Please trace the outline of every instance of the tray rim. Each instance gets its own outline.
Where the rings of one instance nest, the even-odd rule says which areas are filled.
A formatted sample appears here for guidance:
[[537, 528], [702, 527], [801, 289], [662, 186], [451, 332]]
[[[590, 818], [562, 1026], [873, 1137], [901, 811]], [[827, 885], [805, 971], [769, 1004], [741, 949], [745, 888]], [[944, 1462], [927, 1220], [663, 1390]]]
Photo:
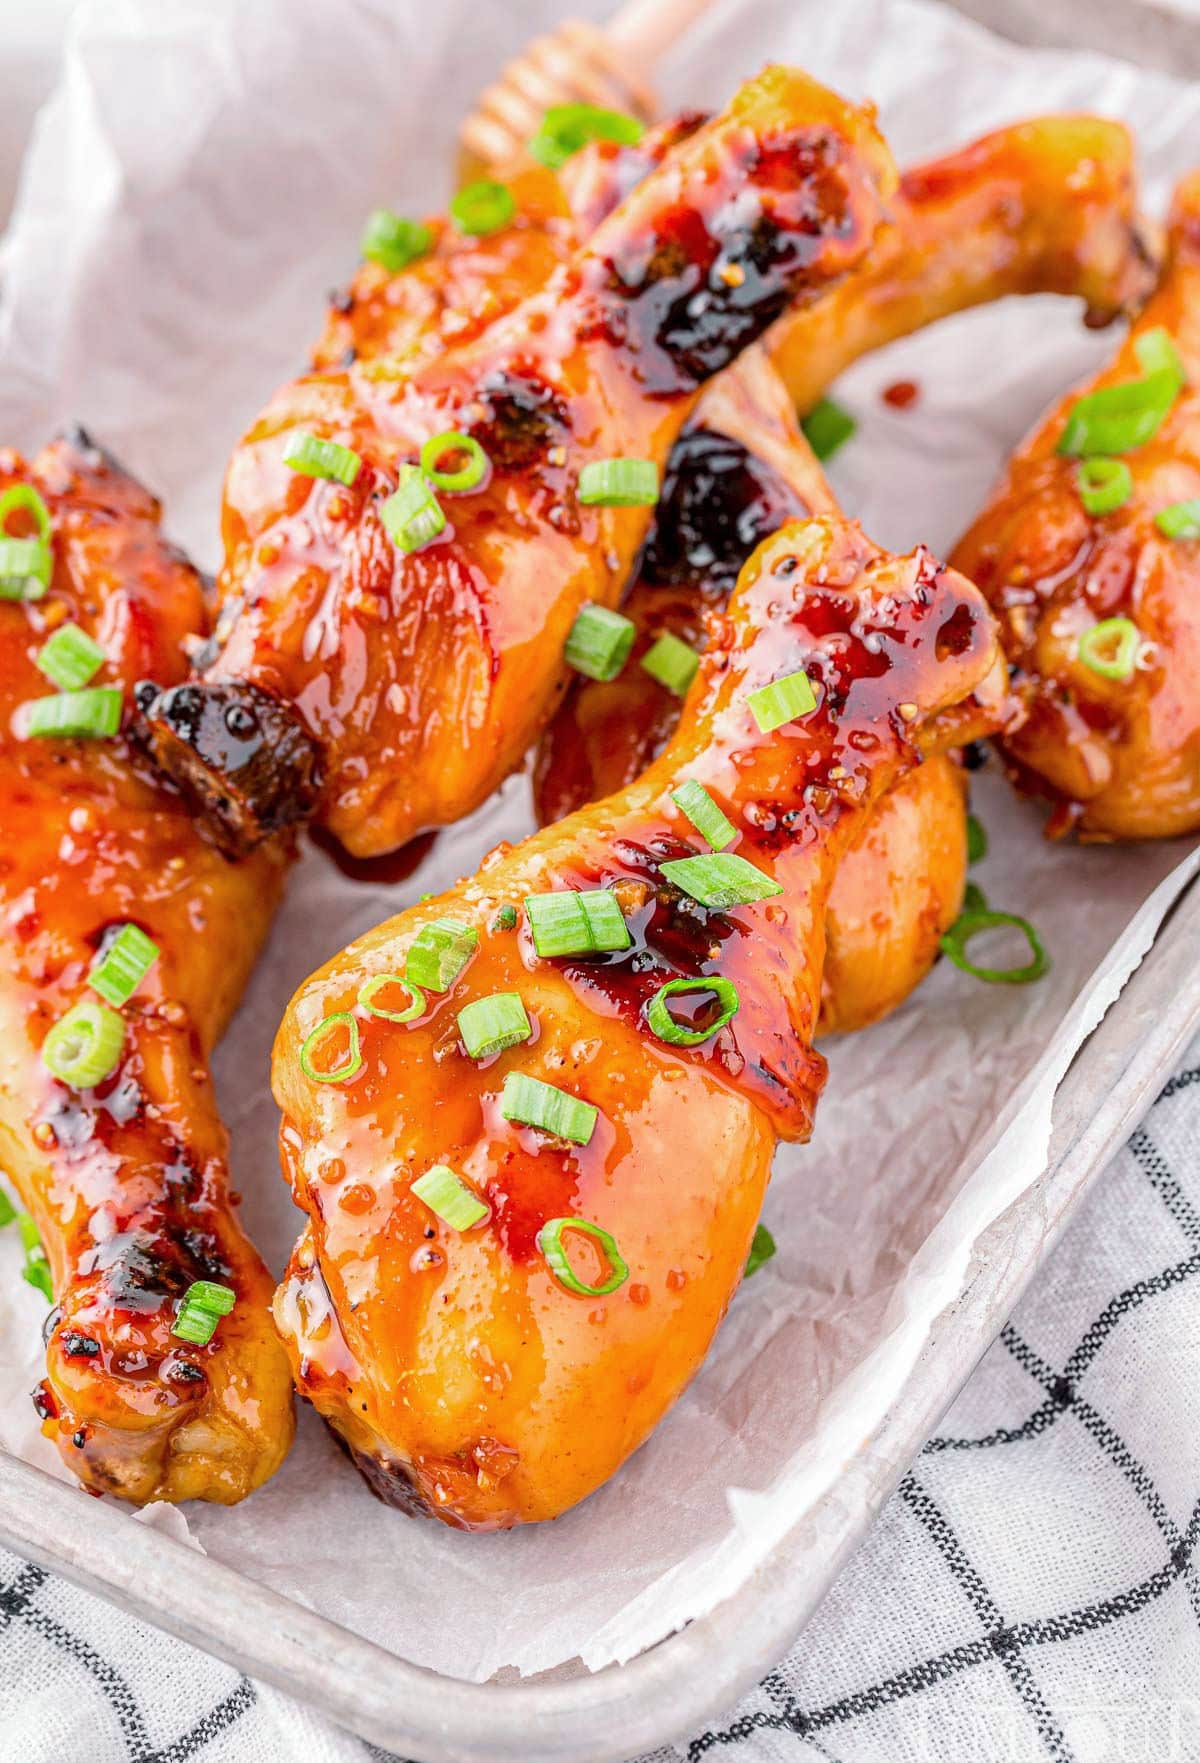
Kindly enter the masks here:
[[[899, 1400], [858, 1454], [853, 1469], [866, 1494], [851, 1515], [837, 1485], [810, 1510], [738, 1593], [636, 1658], [594, 1673], [512, 1683], [468, 1684], [414, 1664], [169, 1537], [0, 1450], [0, 1541], [22, 1555], [314, 1707], [369, 1741], [425, 1763], [619, 1763], [669, 1742], [730, 1708], [791, 1645], [1010, 1312], [1083, 1196], [1130, 1134], [1200, 1021], [1200, 881], [1191, 881], [1172, 905], [1145, 957], [1074, 1060], [1055, 1096], [1049, 1165], [987, 1233], [966, 1289], [938, 1320], [923, 1357]], [[797, 1584], [796, 1556], [803, 1548], [810, 1567], [812, 1536], [820, 1539], [821, 1566]], [[1028, 1252], [1013, 1253], [1025, 1234]]]

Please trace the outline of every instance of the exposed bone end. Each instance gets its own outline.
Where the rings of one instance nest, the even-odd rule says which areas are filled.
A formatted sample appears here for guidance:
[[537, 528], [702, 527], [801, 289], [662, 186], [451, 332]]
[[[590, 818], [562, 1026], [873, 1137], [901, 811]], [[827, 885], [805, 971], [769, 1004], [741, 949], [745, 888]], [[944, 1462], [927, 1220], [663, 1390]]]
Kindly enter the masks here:
[[310, 816], [320, 789], [319, 749], [292, 708], [260, 687], [238, 681], [185, 682], [160, 693], [151, 681], [137, 686], [138, 737], [159, 770], [197, 804], [218, 846], [232, 857], [242, 857], [273, 834]]

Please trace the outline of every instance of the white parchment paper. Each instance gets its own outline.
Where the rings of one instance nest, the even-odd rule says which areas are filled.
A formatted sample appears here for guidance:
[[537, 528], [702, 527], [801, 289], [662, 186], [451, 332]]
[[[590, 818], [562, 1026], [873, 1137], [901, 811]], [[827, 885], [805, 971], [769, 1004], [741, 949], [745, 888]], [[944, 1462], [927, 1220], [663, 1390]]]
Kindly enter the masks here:
[[[845, 1469], [904, 1386], [939, 1312], [959, 1295], [979, 1235], [1045, 1167], [1052, 1095], [1076, 1047], [1116, 995], [1196, 861], [1181, 845], [1105, 851], [1046, 846], [1036, 812], [985, 773], [975, 791], [992, 849], [977, 875], [991, 900], [1037, 921], [1055, 962], [1049, 978], [1032, 988], [983, 987], [945, 964], [891, 1021], [831, 1050], [832, 1075], [813, 1144], [781, 1154], [765, 1212], [780, 1253], [737, 1297], [706, 1366], [655, 1437], [608, 1487], [556, 1524], [504, 1537], [467, 1538], [379, 1507], [309, 1412], [284, 1470], [241, 1508], [189, 1510], [191, 1534], [206, 1550], [412, 1659], [467, 1678], [627, 1658], [732, 1591]], [[61, 86], [41, 117], [4, 256], [0, 335], [0, 437], [32, 449], [62, 421], [78, 418], [165, 497], [171, 530], [207, 565], [215, 564], [220, 475], [229, 446], [275, 385], [303, 364], [328, 286], [349, 275], [364, 214], [380, 201], [420, 213], [447, 195], [456, 123], [477, 90], [559, 8], [549, 3], [483, 7], [446, 0], [95, 0], [78, 14]], [[768, 58], [796, 60], [851, 94], [873, 96], [902, 162], [1040, 109], [1098, 109], [1138, 128], [1150, 207], [1159, 212], [1200, 135], [1200, 91], [1083, 54], [1035, 53], [993, 40], [936, 5], [875, 0], [725, 0], [678, 51], [662, 79], [666, 101], [716, 104]], [[1113, 347], [1082, 329], [1076, 308], [1045, 298], [965, 315], [858, 366], [840, 389], [862, 426], [833, 471], [845, 503], [884, 544], [948, 547], [980, 502], [1004, 455], [1049, 399]], [[310, 850], [216, 1069], [249, 1224], [279, 1267], [298, 1225], [278, 1173], [266, 1056], [290, 989], [348, 938], [474, 866], [491, 843], [529, 828], [527, 785], [519, 777], [468, 823], [441, 838], [408, 881], [383, 888], [350, 881]], [[28, 1410], [44, 1304], [18, 1281], [12, 1236], [0, 1241], [0, 1443], [56, 1468]], [[919, 406], [902, 414], [880, 403], [879, 390], [900, 376], [921, 384]]]

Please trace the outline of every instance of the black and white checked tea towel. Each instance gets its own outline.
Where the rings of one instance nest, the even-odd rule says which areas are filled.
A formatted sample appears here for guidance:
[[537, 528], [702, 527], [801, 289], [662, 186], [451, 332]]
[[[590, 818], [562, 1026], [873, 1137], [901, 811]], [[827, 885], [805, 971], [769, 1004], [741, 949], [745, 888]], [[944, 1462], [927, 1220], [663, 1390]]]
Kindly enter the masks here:
[[[790, 1656], [721, 1723], [642, 1763], [784, 1763], [1173, 1763], [1200, 1763], [1200, 1040], [1129, 1144], [1093, 1190], [1076, 1222]], [[0, 1550], [0, 1760], [20, 1763], [387, 1763], [384, 1755], [286, 1699]]]

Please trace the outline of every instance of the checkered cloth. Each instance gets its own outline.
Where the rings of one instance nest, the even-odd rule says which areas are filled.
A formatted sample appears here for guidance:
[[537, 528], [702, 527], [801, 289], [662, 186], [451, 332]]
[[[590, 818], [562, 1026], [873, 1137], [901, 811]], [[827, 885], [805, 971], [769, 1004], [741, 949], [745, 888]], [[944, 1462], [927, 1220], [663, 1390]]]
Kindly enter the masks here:
[[[1154, 1763], [1200, 1758], [1200, 1443], [1200, 1041], [1117, 1161], [1098, 1184], [1040, 1280], [988, 1355], [792, 1654], [726, 1720], [643, 1763], [828, 1759], [843, 1763], [1103, 1763]], [[338, 1730], [281, 1696], [0, 1551], [0, 1755], [6, 1763], [297, 1763], [387, 1763], [387, 1754]]]

